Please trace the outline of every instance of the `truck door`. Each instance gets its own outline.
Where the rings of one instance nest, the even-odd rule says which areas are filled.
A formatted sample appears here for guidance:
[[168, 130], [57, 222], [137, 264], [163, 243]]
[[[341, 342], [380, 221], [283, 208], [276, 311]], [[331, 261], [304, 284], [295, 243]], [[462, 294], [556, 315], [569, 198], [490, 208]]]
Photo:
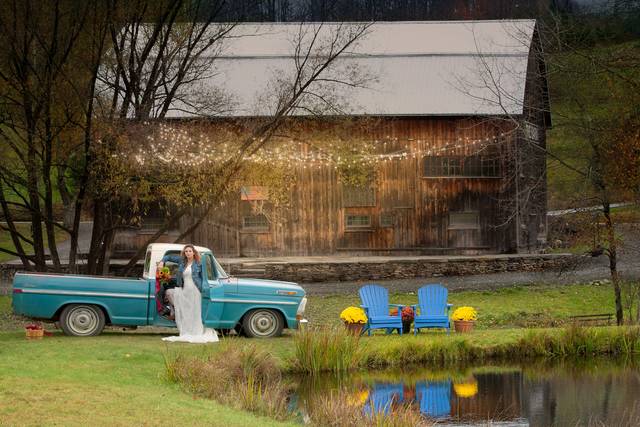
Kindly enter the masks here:
[[203, 254], [203, 272], [204, 276], [202, 299], [202, 314], [203, 322], [206, 327], [221, 328], [220, 322], [223, 310], [223, 303], [219, 301], [224, 300], [224, 288], [217, 278], [214, 259], [211, 253]]

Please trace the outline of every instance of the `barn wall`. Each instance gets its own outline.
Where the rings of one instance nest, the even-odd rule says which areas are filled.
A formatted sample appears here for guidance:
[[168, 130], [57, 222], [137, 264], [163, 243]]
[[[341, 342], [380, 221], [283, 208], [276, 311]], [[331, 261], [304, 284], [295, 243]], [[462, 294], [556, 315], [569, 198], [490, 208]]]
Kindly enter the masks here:
[[[192, 235], [192, 242], [213, 248], [220, 255], [263, 256], [292, 255], [306, 256], [341, 253], [378, 254], [449, 254], [494, 253], [512, 251], [516, 244], [509, 237], [511, 215], [506, 210], [514, 204], [505, 198], [506, 179], [497, 178], [423, 177], [423, 158], [410, 158], [379, 163], [374, 184], [375, 201], [371, 206], [343, 207], [344, 187], [333, 167], [296, 169], [296, 182], [291, 191], [291, 207], [286, 209], [269, 210], [267, 201], [264, 210], [271, 221], [267, 230], [248, 230], [243, 227], [243, 217], [256, 212], [255, 203], [241, 200], [239, 194], [232, 195], [223, 208], [218, 209]], [[466, 156], [479, 152], [479, 146], [464, 142], [466, 138], [476, 140], [509, 131], [504, 122], [478, 119], [432, 118], [394, 118], [379, 121], [374, 130], [369, 130], [372, 140], [388, 141], [387, 153], [408, 147], [411, 151], [423, 151], [449, 147], [445, 155]], [[451, 229], [449, 222], [449, 212], [479, 212], [479, 229]], [[513, 149], [514, 139], [509, 136], [500, 144], [491, 144], [483, 152], [491, 151], [501, 164], [503, 173], [510, 171], [506, 152]], [[370, 215], [371, 225], [360, 229], [347, 229], [346, 215]], [[380, 224], [383, 216], [389, 221], [386, 225]], [[191, 222], [187, 218], [182, 228]]]

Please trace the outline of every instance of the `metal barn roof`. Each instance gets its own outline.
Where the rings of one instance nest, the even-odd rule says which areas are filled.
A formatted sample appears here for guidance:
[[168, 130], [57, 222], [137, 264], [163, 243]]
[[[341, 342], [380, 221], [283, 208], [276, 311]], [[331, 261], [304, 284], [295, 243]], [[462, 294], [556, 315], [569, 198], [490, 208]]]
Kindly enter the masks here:
[[[396, 22], [371, 24], [364, 35], [323, 74], [327, 81], [314, 83], [309, 89], [317, 95], [306, 96], [292, 115], [308, 115], [311, 111], [322, 114], [373, 115], [389, 116], [490, 115], [521, 114], [523, 108], [528, 59], [535, 24], [535, 20], [507, 20], [501, 21]], [[215, 72], [188, 90], [203, 94], [220, 89], [232, 100], [231, 108], [220, 115], [227, 117], [266, 116], [273, 113], [277, 99], [276, 92], [282, 88], [282, 82], [288, 82], [295, 71], [295, 38], [301, 36], [306, 42], [319, 27], [317, 41], [322, 46], [337, 32], [350, 30], [361, 24], [312, 24], [285, 23], [281, 24], [242, 24], [233, 29], [233, 34], [214, 61]], [[177, 103], [167, 117], [187, 117], [204, 114]], [[363, 82], [356, 87], [334, 83], [346, 75], [355, 76]], [[322, 50], [312, 52], [312, 59], [321, 58]], [[333, 106], [327, 109], [326, 100]]]

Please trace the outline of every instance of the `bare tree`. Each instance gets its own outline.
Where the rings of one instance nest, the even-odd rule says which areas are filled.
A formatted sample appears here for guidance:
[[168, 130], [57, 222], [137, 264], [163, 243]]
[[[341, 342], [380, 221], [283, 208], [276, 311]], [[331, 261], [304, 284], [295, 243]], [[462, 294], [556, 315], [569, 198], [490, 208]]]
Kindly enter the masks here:
[[[489, 91], [493, 96], [482, 100], [494, 103], [502, 109], [505, 119], [526, 136], [517, 142], [530, 153], [541, 155], [583, 178], [582, 191], [573, 196], [573, 204], [599, 204], [605, 232], [603, 253], [609, 257], [609, 268], [614, 289], [617, 324], [623, 324], [623, 313], [620, 278], [618, 270], [619, 254], [619, 240], [611, 208], [615, 198], [628, 197], [638, 188], [638, 173], [628, 173], [634, 170], [639, 160], [638, 141], [637, 113], [630, 106], [637, 105], [640, 90], [637, 57], [627, 54], [624, 49], [609, 52], [588, 50], [563, 34], [567, 25], [557, 20], [551, 20], [544, 25], [538, 24], [533, 34], [534, 39], [539, 38], [538, 48], [532, 50], [527, 69], [528, 81], [546, 81], [553, 72], [556, 81], [562, 81], [564, 86], [555, 88], [567, 108], [554, 111], [554, 126], [565, 128], [585, 143], [585, 151], [571, 154], [575, 157], [560, 157], [527, 136], [532, 122], [531, 117], [551, 114], [550, 105], [537, 99], [517, 106], [524, 114], [513, 114], [511, 106], [518, 100], [509, 96], [510, 88], [505, 87], [503, 75], [523, 70], [499, 69], [490, 63], [491, 58], [478, 53], [480, 67], [482, 71], [479, 86]], [[521, 154], [515, 157], [514, 179], [517, 203], [534, 190], [536, 185], [519, 186], [521, 179]], [[514, 43], [529, 46], [530, 35], [510, 29]], [[608, 82], [606, 87], [593, 87], [594, 78]], [[594, 108], [594, 103], [604, 103], [608, 105], [607, 109]], [[473, 93], [473, 85], [460, 85], [469, 93]], [[514, 218], [518, 217], [520, 208], [515, 208]], [[535, 63], [547, 65], [543, 67], [531, 67]], [[533, 203], [541, 203], [540, 198], [532, 198]], [[582, 162], [576, 162], [575, 156], [582, 156]], [[538, 184], [547, 186], [542, 180], [537, 180]], [[544, 173], [539, 176], [547, 180]], [[545, 50], [554, 54], [544, 54]], [[628, 178], [626, 183], [623, 174]]]
[[[56, 230], [61, 230], [70, 236], [72, 248], [71, 264], [75, 263], [79, 218], [83, 200], [82, 188], [86, 182], [86, 158], [91, 132], [93, 96], [96, 73], [104, 43], [104, 22], [110, 14], [93, 1], [78, 5], [63, 1], [54, 1], [46, 9], [32, 1], [11, 1], [0, 10], [0, 22], [5, 30], [0, 36], [0, 42], [3, 46], [0, 70], [0, 137], [3, 142], [3, 157], [0, 163], [0, 204], [16, 250], [12, 251], [0, 248], [3, 252], [18, 256], [26, 269], [46, 270], [44, 231], [51, 256], [53, 268], [59, 271], [61, 266], [56, 243]], [[66, 202], [73, 205], [72, 214], [73, 220], [60, 224], [55, 221], [54, 196], [56, 188]], [[27, 236], [15, 226], [16, 215], [30, 217], [31, 235]], [[80, 193], [75, 198], [69, 195], [69, 171], [79, 178]], [[29, 255], [27, 247], [33, 247], [34, 255]]]
[[[263, 97], [261, 101], [269, 103], [260, 108], [267, 109], [270, 113], [247, 123], [246, 131], [237, 143], [235, 150], [219, 169], [221, 173], [216, 178], [216, 191], [203, 200], [194, 222], [181, 233], [175, 241], [179, 241], [194, 231], [207, 217], [213, 208], [219, 205], [230, 184], [246, 168], [246, 158], [269, 144], [291, 114], [303, 111], [312, 114], [334, 108], [339, 108], [340, 100], [336, 95], [336, 86], [362, 84], [363, 76], [357, 73], [343, 74], [338, 59], [356, 45], [358, 41], [365, 35], [370, 24], [337, 24], [327, 25], [320, 24], [300, 24], [292, 35], [293, 57], [294, 68], [279, 73], [271, 88], [270, 96]], [[156, 240], [172, 226], [176, 226], [180, 218], [191, 211], [192, 206], [179, 209], [167, 218], [162, 226], [141, 247], [126, 267], [130, 270], [144, 253], [146, 245]]]

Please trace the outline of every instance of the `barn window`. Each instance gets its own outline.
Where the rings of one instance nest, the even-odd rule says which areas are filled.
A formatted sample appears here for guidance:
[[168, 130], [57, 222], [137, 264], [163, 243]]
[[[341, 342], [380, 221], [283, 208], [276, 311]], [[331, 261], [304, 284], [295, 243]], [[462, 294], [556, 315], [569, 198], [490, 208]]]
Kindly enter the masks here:
[[269, 224], [268, 220], [265, 215], [261, 214], [256, 215], [252, 215], [244, 216], [242, 225], [243, 230], [248, 231], [269, 231]]
[[449, 229], [457, 230], [474, 229], [480, 229], [479, 220], [479, 213], [476, 211], [466, 211], [464, 212], [449, 212]]
[[470, 156], [466, 157], [456, 156], [437, 156], [433, 157], [424, 157], [423, 162], [423, 177], [472, 177], [476, 178], [483, 177], [499, 177], [499, 162], [495, 157], [483, 156]]
[[528, 122], [524, 122], [523, 126], [523, 130], [524, 136], [527, 140], [531, 141], [536, 142], [540, 139], [540, 131], [539, 126], [533, 123]]
[[481, 175], [484, 177], [499, 177], [499, 159], [492, 157], [481, 157]]
[[367, 228], [371, 227], [371, 215], [357, 215], [347, 214], [345, 220], [345, 225], [347, 229]]
[[373, 187], [343, 186], [343, 207], [368, 207], [376, 205], [375, 191]]
[[382, 213], [380, 216], [380, 227], [393, 227], [394, 225], [394, 215], [391, 213]]

